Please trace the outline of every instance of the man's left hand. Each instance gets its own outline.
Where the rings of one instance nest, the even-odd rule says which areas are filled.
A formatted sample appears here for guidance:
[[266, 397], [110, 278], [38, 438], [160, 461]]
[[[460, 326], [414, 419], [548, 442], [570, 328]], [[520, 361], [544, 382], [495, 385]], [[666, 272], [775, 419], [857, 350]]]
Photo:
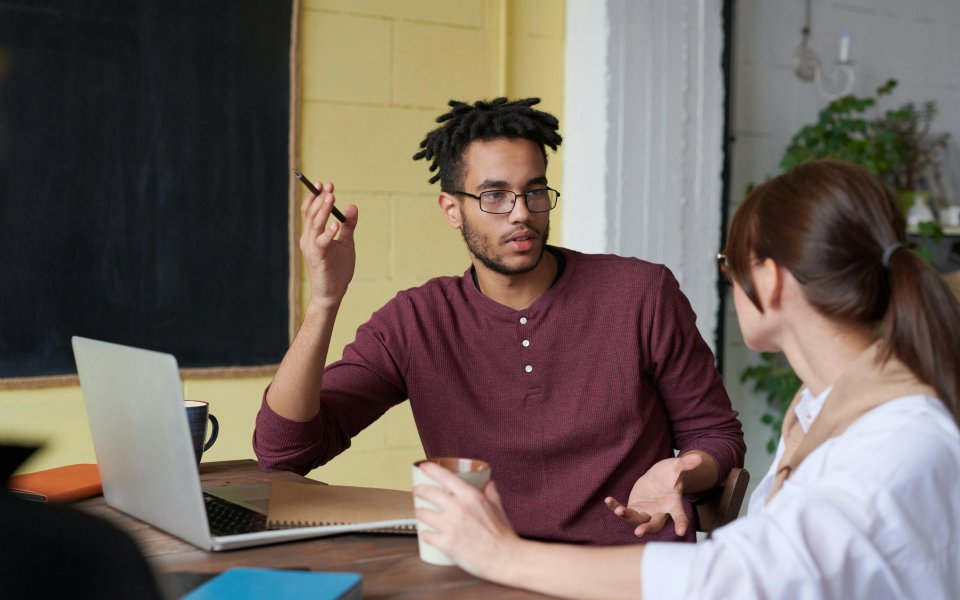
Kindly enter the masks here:
[[652, 466], [633, 486], [626, 507], [612, 497], [605, 498], [605, 503], [616, 514], [635, 527], [634, 533], [637, 537], [661, 532], [669, 517], [673, 519], [677, 536], [682, 536], [686, 534], [689, 524], [682, 498], [684, 492], [683, 473], [697, 469], [703, 463], [703, 457], [697, 453], [689, 453], [678, 457], [661, 460]]

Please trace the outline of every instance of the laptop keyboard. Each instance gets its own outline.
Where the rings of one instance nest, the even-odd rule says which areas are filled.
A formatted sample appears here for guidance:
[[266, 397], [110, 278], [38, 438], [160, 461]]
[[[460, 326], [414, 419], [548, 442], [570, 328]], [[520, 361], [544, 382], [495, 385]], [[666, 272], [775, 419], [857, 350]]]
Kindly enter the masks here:
[[267, 529], [266, 515], [204, 492], [203, 495], [211, 533], [215, 536], [231, 535], [263, 531]]

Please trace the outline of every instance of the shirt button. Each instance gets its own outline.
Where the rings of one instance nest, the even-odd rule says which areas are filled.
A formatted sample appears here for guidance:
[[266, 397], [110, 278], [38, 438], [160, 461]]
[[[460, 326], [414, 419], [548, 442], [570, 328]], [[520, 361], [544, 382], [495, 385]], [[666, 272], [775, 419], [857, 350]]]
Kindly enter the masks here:
[[531, 365], [528, 365], [524, 368], [527, 373], [528, 373], [532, 372], [533, 368]]
[[527, 322], [527, 318], [525, 317], [521, 317], [519, 321], [520, 321], [521, 324], [526, 324]]
[[523, 339], [522, 344], [524, 347], [529, 347], [530, 343], [529, 340], [524, 340]]

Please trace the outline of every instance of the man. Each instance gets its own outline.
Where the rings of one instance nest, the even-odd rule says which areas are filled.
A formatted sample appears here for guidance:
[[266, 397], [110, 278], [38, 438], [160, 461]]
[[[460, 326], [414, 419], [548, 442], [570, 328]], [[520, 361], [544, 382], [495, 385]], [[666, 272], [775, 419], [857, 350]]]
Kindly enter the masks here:
[[[345, 207], [346, 223], [325, 225], [334, 201], [332, 183], [302, 205], [305, 227], [300, 243], [310, 275], [311, 293], [303, 324], [264, 397], [253, 442], [262, 467], [307, 473], [349, 447], [350, 439], [392, 406], [409, 398], [427, 456], [462, 456], [489, 461], [509, 517], [521, 535], [541, 539], [600, 544], [630, 543], [646, 533], [648, 539], [694, 538], [683, 494], [707, 490], [743, 459], [742, 429], [723, 389], [710, 352], [696, 330], [692, 310], [667, 268], [635, 259], [585, 254], [548, 246], [549, 214], [560, 194], [548, 186], [545, 147], [558, 148], [557, 118], [533, 108], [539, 99], [469, 104], [451, 101], [452, 110], [436, 120], [443, 125], [428, 134], [415, 158], [429, 159], [442, 185], [438, 203], [448, 223], [462, 233], [473, 264], [462, 277], [440, 277], [397, 295], [360, 328], [340, 360], [323, 370], [334, 320], [354, 270], [353, 234], [358, 216], [356, 206]], [[629, 496], [629, 508], [623, 516], [638, 528], [628, 527], [604, 506], [604, 498]], [[675, 447], [685, 456], [673, 458]]]

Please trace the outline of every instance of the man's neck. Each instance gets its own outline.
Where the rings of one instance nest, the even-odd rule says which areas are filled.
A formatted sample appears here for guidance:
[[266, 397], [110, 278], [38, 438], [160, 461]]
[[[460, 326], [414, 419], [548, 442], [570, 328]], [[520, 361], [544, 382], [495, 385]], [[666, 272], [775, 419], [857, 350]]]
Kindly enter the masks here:
[[516, 310], [521, 310], [527, 308], [548, 290], [553, 283], [556, 276], [558, 267], [556, 258], [549, 250], [545, 250], [543, 255], [537, 266], [532, 270], [526, 273], [506, 275], [492, 271], [474, 258], [474, 267], [480, 291], [487, 297], [496, 302]]

